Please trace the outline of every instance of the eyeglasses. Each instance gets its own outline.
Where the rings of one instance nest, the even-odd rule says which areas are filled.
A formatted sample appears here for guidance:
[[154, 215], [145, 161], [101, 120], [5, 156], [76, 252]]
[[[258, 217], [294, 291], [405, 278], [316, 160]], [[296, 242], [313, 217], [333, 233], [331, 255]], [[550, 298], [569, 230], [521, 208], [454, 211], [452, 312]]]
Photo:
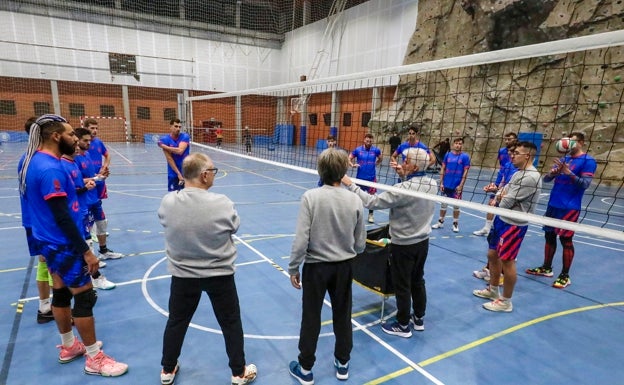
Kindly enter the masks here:
[[512, 156], [525, 155], [531, 155], [528, 153], [521, 153], [517, 151], [515, 151], [511, 153]]
[[218, 172], [218, 168], [209, 168], [202, 170], [202, 174], [204, 172], [209, 172], [213, 174], [214, 175], [216, 175]]

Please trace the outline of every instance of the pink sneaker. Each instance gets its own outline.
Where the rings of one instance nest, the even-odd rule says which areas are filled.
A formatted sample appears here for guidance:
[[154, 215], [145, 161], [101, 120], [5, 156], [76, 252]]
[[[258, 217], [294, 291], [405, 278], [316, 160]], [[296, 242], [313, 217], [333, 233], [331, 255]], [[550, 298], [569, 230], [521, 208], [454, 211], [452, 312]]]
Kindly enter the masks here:
[[[78, 358], [86, 353], [86, 349], [83, 343], [76, 338], [75, 337], [74, 343], [70, 348], [66, 347], [63, 345], [56, 345], [60, 350], [59, 357], [58, 361], [63, 364], [71, 362]], [[102, 341], [96, 341], [100, 349], [103, 345]]]
[[87, 355], [84, 371], [86, 374], [93, 375], [98, 375], [106, 377], [114, 377], [124, 375], [128, 370], [128, 364], [117, 362], [111, 357], [107, 355], [101, 350], [96, 356], [92, 358]]

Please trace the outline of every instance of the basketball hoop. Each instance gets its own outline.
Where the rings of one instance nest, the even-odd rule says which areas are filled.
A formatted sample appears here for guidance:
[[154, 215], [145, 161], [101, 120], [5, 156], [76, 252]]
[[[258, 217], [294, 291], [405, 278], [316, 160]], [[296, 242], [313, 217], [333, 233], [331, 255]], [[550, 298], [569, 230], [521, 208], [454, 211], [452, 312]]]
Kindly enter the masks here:
[[297, 113], [301, 113], [305, 107], [307, 102], [307, 97], [303, 96], [301, 97], [297, 97], [291, 98], [291, 107], [290, 111], [291, 115], [293, 115]]

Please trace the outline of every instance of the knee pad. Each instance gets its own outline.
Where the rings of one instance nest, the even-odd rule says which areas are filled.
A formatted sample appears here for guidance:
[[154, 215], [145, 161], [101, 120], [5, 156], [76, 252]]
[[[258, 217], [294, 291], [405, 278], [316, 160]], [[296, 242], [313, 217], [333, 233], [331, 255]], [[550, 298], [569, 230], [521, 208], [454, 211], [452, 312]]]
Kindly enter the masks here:
[[73, 296], [67, 287], [64, 287], [60, 289], [53, 289], [52, 306], [62, 308], [66, 308], [71, 306], [71, 300]]
[[43, 282], [50, 282], [51, 278], [47, 267], [47, 263], [45, 262], [39, 261], [37, 267], [36, 281]]
[[446, 210], [448, 206], [448, 204], [446, 203], [441, 203], [440, 209], [442, 210]]
[[91, 288], [91, 289], [75, 295], [74, 298], [74, 307], [72, 311], [73, 318], [90, 317], [94, 315], [92, 310], [95, 305], [97, 301], [97, 294], [95, 290]]
[[94, 226], [95, 226], [96, 234], [97, 235], [105, 235], [107, 231], [107, 220], [98, 220], [100, 221], [95, 221]]

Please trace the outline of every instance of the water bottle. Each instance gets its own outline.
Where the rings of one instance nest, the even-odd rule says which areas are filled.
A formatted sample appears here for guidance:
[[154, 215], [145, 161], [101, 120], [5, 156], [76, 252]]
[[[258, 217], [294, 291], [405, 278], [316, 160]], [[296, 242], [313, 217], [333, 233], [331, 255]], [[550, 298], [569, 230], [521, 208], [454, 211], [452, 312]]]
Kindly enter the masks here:
[[381, 238], [376, 241], [378, 242], [384, 245], [384, 246], [389, 244], [391, 243], [391, 239], [387, 238]]

